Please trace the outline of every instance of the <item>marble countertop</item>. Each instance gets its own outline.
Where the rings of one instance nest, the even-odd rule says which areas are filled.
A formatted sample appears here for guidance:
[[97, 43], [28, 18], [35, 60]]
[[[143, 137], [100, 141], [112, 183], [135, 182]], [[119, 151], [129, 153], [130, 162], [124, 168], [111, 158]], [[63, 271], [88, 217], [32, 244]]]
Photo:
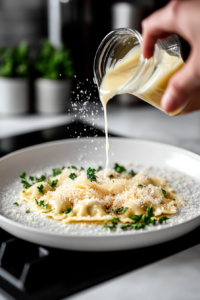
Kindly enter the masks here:
[[[200, 269], [200, 245], [199, 245], [141, 269], [122, 276], [68, 298], [71, 300], [92, 300], [113, 299], [118, 300], [125, 299], [127, 300], [136, 298], [152, 300], [160, 299], [165, 300], [174, 299], [179, 300], [196, 300], [200, 299], [200, 287], [199, 283]], [[111, 104], [108, 107], [108, 122], [110, 132], [124, 136], [161, 142], [166, 143], [184, 148], [200, 154], [200, 112], [196, 112], [185, 116], [177, 117], [171, 117], [150, 106], [142, 106], [124, 107]], [[104, 119], [101, 107], [97, 105], [98, 114], [90, 114], [85, 117], [79, 114], [74, 110], [67, 114], [59, 116], [39, 116], [35, 115], [20, 117], [0, 118], [0, 138], [6, 138], [18, 134], [61, 125], [76, 119], [81, 119], [104, 129]]]

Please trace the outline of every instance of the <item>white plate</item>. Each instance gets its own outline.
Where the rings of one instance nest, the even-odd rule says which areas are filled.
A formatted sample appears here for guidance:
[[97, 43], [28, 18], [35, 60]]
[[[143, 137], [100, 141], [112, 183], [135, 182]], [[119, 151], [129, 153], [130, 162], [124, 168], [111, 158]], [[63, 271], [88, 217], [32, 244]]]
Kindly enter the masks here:
[[[63, 233], [46, 230], [44, 226], [39, 227], [24, 223], [23, 218], [18, 221], [13, 221], [10, 214], [6, 215], [3, 212], [3, 203], [1, 200], [0, 217], [0, 226], [7, 231], [20, 238], [33, 242], [48, 246], [66, 249], [90, 251], [104, 251], [128, 249], [148, 246], [167, 241], [175, 238], [187, 233], [197, 227], [200, 223], [200, 213], [196, 213], [192, 219], [173, 226], [158, 226], [149, 231], [138, 230], [138, 231], [119, 232], [111, 233], [106, 230], [101, 229], [101, 233], [81, 235], [81, 227], [79, 226], [75, 231]], [[4, 157], [0, 161], [0, 191], [9, 183], [12, 188], [12, 181], [17, 179], [22, 172], [26, 171], [28, 175], [35, 171], [47, 168], [49, 166], [62, 166], [64, 162], [68, 161], [72, 165], [77, 165], [90, 166], [100, 161], [105, 162], [105, 138], [98, 138], [92, 141], [87, 139], [79, 141], [74, 139], [63, 141], [47, 143], [37, 146], [27, 148], [13, 153]], [[199, 184], [200, 178], [200, 156], [180, 148], [158, 143], [148, 141], [114, 138], [110, 138], [110, 156], [113, 163], [125, 161], [140, 163], [146, 166], [151, 166], [159, 168], [165, 168], [181, 172], [191, 177]], [[57, 226], [58, 221], [48, 219], [48, 221]], [[44, 224], [46, 219], [39, 216]], [[13, 196], [8, 193], [9, 199]], [[22, 215], [22, 210], [17, 213]], [[13, 209], [13, 206], [8, 208]], [[61, 226], [67, 226], [66, 224]]]

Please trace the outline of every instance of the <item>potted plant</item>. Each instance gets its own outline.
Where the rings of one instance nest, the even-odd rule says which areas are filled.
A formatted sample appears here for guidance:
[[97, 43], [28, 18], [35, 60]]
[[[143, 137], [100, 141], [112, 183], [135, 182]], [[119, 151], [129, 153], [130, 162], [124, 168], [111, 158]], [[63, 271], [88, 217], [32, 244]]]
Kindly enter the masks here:
[[74, 73], [72, 60], [70, 56], [70, 51], [63, 44], [60, 49], [57, 49], [51, 45], [49, 41], [45, 40], [42, 45], [41, 49], [37, 55], [35, 63], [35, 68], [38, 79], [36, 79], [35, 83], [36, 105], [36, 111], [40, 113], [48, 114], [52, 114], [61, 113], [65, 111], [68, 106], [70, 96], [71, 86], [71, 79]]
[[23, 42], [18, 47], [1, 49], [0, 52], [0, 114], [3, 115], [16, 114], [27, 113], [29, 106], [29, 98], [28, 100], [29, 92], [29, 86], [28, 82], [29, 72], [29, 56], [28, 45]]

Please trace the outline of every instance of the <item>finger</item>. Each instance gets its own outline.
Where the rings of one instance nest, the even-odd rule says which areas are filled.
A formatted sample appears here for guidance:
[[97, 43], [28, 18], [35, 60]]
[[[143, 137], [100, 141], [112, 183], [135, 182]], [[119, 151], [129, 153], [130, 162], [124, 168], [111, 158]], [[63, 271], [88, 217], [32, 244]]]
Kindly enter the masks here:
[[160, 40], [166, 39], [172, 35], [172, 33], [163, 33], [163, 32], [159, 34], [161, 35], [153, 35], [153, 33], [150, 37], [147, 33], [146, 37], [144, 33], [143, 38], [142, 51], [144, 58], [148, 58], [148, 59], [152, 57], [154, 53], [154, 48], [157, 41]]
[[157, 11], [151, 15], [142, 22], [143, 50], [143, 56], [146, 58], [150, 58], [153, 54], [154, 50], [154, 46], [158, 39], [163, 39], [168, 37], [174, 33], [175, 32], [179, 34], [179, 29], [176, 23], [175, 11], [176, 11], [175, 7], [177, 6], [177, 1], [172, 1], [167, 5], [163, 8]]
[[167, 89], [166, 90], [162, 98], [161, 103], [162, 108], [167, 112], [171, 112], [179, 108], [185, 104], [190, 98], [191, 94], [192, 96], [198, 87], [199, 89], [199, 76], [197, 70], [196, 72], [197, 67], [196, 62], [197, 61], [194, 55], [191, 55], [188, 60], [186, 64], [174, 75], [173, 76], [168, 83]]

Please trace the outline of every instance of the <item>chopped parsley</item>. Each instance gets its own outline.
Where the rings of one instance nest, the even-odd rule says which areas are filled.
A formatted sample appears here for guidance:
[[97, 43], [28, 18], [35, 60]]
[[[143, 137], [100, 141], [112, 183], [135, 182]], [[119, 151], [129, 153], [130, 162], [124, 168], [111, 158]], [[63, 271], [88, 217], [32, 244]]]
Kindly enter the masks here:
[[23, 188], [27, 189], [33, 185], [31, 184], [27, 181], [23, 179], [21, 181], [22, 185], [23, 183]]
[[54, 168], [56, 169], [52, 169], [53, 174], [53, 178], [54, 177], [62, 173], [63, 167], [62, 169], [58, 168]]
[[33, 184], [41, 182], [46, 180], [48, 176], [46, 174], [41, 176], [41, 177], [38, 178], [33, 176], [29, 176], [29, 180], [32, 182], [30, 184], [26, 179], [26, 172], [23, 172], [21, 176], [20, 174], [20, 178], [22, 178], [21, 182], [23, 185], [23, 187], [27, 189], [31, 187]]
[[91, 182], [96, 181], [97, 181], [97, 176], [95, 174], [96, 170], [89, 167], [87, 170], [87, 177]]
[[161, 188], [162, 194], [165, 195], [166, 193], [166, 191], [165, 190]]
[[73, 180], [78, 177], [77, 176], [75, 173], [71, 173], [68, 177]]
[[176, 201], [176, 199], [174, 197], [172, 200]]
[[63, 214], [68, 214], [74, 209], [72, 207], [68, 207], [67, 209], [62, 211]]
[[25, 190], [21, 191], [24, 193], [25, 193]]
[[26, 172], [23, 172], [22, 175], [18, 176], [22, 179], [26, 179]]
[[54, 180], [48, 184], [54, 189], [55, 188], [58, 182], [58, 179]]
[[12, 205], [19, 206], [18, 202], [14, 202], [16, 203], [12, 203], [14, 204]]
[[30, 210], [26, 210], [26, 213], [30, 213]]
[[137, 186], [142, 188], [147, 186], [145, 185], [139, 184], [139, 185]]
[[38, 187], [37, 188], [39, 192], [39, 194], [44, 194], [44, 187], [45, 186], [41, 185]]
[[100, 165], [97, 169], [97, 173], [98, 172], [102, 170], [102, 167]]
[[163, 222], [167, 223], [166, 222], [169, 218], [165, 216], [161, 217], [159, 220], [159, 224], [162, 224]]
[[136, 223], [140, 221], [142, 218], [143, 214], [139, 215], [134, 215], [129, 217], [130, 219], [135, 221]]
[[122, 230], [133, 229], [138, 230], [136, 229], [141, 229], [145, 228], [145, 224], [143, 223], [138, 223], [140, 222], [136, 223], [130, 223], [126, 225], [122, 225], [121, 228]]
[[117, 209], [114, 209], [108, 213], [124, 214], [128, 209], [128, 207], [123, 207], [123, 206]]
[[43, 213], [48, 213], [54, 210], [56, 210], [54, 209], [56, 208], [52, 209], [48, 211], [43, 211]]
[[[153, 212], [153, 206], [146, 206], [147, 211], [147, 215], [142, 215], [144, 214], [139, 215], [135, 215], [128, 217], [135, 222], [131, 222], [128, 224], [122, 225], [121, 228], [122, 230], [133, 229], [137, 230], [138, 229], [144, 228], [149, 225], [152, 224], [152, 225], [156, 225], [157, 220], [153, 217], [155, 216]], [[169, 218], [165, 216], [164, 216], [157, 221], [161, 224], [165, 221], [166, 222]]]
[[115, 163], [114, 168], [114, 169], [117, 173], [121, 173], [126, 171], [125, 167], [123, 166], [118, 165], [120, 164]]
[[110, 179], [114, 178], [113, 174], [112, 174], [108, 176]]
[[38, 178], [36, 176], [35, 179], [36, 183], [38, 183], [46, 180], [47, 176], [46, 175], [42, 175], [42, 176]]
[[39, 206], [46, 209], [47, 208], [49, 203], [45, 204], [44, 205], [44, 200], [39, 201], [36, 199], [35, 198], [35, 203]]
[[71, 166], [71, 168], [77, 170], [77, 168], [75, 166]]
[[117, 217], [113, 218], [112, 221], [111, 219], [112, 225], [108, 225], [108, 220], [106, 219], [104, 220], [104, 224], [103, 228], [108, 228], [112, 231], [116, 229], [117, 227], [118, 221], [119, 223], [119, 218], [115, 218]]
[[85, 170], [81, 165], [80, 171], [81, 170]]
[[156, 215], [153, 214], [153, 206], [151, 205], [152, 206], [147, 207], [149, 206], [146, 206], [147, 212], [147, 216], [144, 215], [142, 219], [144, 221], [145, 225], [149, 225], [151, 222], [154, 226], [156, 224], [155, 221], [154, 221], [150, 218], [152, 218]]
[[135, 173], [132, 169], [128, 174], [132, 177], [136, 176], [138, 174], [136, 173]]

